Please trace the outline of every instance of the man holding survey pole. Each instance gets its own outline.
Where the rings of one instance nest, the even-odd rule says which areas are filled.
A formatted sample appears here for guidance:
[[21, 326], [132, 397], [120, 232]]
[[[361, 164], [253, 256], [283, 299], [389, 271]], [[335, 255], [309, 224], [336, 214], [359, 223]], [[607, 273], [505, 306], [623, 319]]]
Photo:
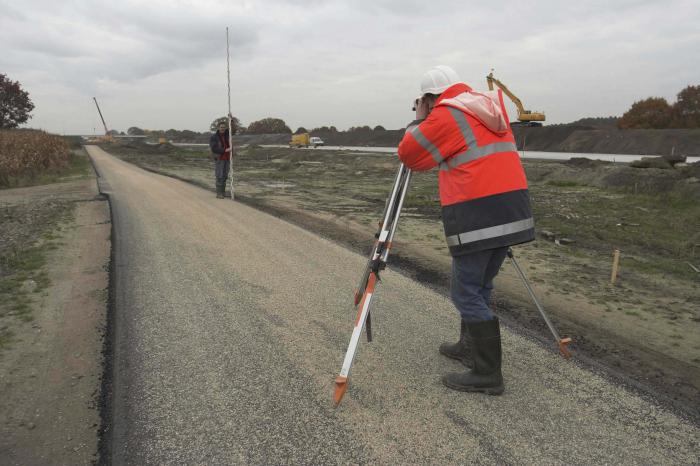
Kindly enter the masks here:
[[229, 126], [224, 118], [218, 122], [217, 131], [211, 135], [209, 145], [212, 152], [215, 165], [215, 174], [217, 198], [224, 199], [227, 178], [229, 173], [232, 150], [230, 143], [229, 130]]

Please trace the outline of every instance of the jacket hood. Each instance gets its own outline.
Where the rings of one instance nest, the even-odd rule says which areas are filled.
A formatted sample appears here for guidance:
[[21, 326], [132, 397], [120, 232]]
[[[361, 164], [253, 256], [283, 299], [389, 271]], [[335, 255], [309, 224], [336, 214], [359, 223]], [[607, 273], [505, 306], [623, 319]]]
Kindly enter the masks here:
[[507, 131], [509, 127], [502, 105], [501, 91], [495, 91], [477, 92], [463, 84], [461, 85], [457, 84], [446, 90], [441, 96], [436, 105], [436, 106], [443, 105], [456, 108], [476, 118], [494, 133], [501, 134]]

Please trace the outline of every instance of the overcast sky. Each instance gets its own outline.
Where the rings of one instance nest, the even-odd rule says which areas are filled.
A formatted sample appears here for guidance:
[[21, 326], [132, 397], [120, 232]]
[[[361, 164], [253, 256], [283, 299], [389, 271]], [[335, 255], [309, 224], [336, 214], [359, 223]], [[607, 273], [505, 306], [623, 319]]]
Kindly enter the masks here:
[[124, 131], [129, 127], [206, 130], [212, 120], [227, 112], [225, 27], [230, 26], [231, 50], [232, 112], [245, 124], [269, 116], [283, 118], [290, 127], [382, 125], [389, 129], [404, 127], [412, 118], [410, 103], [418, 92], [421, 75], [436, 64], [452, 65], [466, 83], [477, 89], [486, 89], [485, 77], [490, 69], [520, 97], [528, 109], [545, 111], [549, 123], [569, 122], [585, 116], [621, 115], [634, 101], [651, 96], [664, 96], [672, 102], [683, 86], [700, 84], [700, 0], [515, 1], [381, 0], [160, 1], [78, 1], [0, 0], [0, 72], [22, 83], [36, 105], [29, 125], [64, 134], [103, 132], [91, 97], [97, 96], [109, 128]]

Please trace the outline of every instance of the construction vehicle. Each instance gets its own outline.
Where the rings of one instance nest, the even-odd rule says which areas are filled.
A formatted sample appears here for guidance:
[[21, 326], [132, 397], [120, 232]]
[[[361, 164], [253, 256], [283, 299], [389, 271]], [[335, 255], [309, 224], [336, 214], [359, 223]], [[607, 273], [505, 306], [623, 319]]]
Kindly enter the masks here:
[[[104, 136], [90, 138], [86, 141], [91, 144], [110, 143], [114, 143], [116, 138], [120, 138], [131, 139], [144, 137], [146, 136], [122, 135], [117, 135], [115, 130], [112, 135], [107, 126], [104, 118], [98, 103], [95, 96], [93, 99], [104, 127], [105, 132]], [[159, 139], [159, 144], [167, 144], [168, 142], [165, 137], [161, 136]]]
[[311, 146], [316, 147], [324, 145], [324, 141], [319, 137], [312, 137], [307, 133], [301, 133], [293, 135], [289, 143], [289, 147], [307, 147]]
[[310, 135], [307, 133], [297, 134], [293, 135], [289, 143], [289, 147], [308, 147], [310, 140]]
[[87, 141], [93, 143], [98, 143], [113, 142], [113, 138], [109, 131], [96, 98], [97, 97], [93, 97], [96, 106], [104, 128], [105, 132], [104, 136], [95, 138]]
[[488, 76], [486, 77], [489, 90], [494, 90], [494, 84], [500, 88], [513, 102], [516, 105], [518, 113], [518, 123], [511, 123], [511, 126], [515, 125], [530, 126], [542, 126], [542, 124], [537, 122], [545, 121], [545, 114], [542, 112], [535, 112], [525, 109], [520, 99], [516, 96], [499, 80], [493, 76], [493, 71], [492, 69]]

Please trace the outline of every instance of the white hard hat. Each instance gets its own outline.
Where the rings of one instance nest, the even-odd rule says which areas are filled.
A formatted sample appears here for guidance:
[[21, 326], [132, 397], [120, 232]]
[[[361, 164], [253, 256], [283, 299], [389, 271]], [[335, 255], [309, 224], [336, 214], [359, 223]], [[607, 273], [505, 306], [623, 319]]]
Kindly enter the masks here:
[[421, 81], [421, 94], [440, 94], [445, 90], [454, 84], [461, 82], [461, 81], [457, 73], [450, 66], [440, 65], [431, 69], [425, 73]]

